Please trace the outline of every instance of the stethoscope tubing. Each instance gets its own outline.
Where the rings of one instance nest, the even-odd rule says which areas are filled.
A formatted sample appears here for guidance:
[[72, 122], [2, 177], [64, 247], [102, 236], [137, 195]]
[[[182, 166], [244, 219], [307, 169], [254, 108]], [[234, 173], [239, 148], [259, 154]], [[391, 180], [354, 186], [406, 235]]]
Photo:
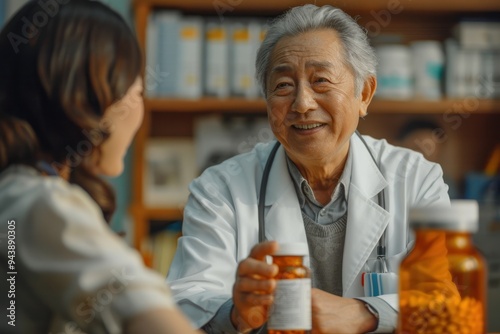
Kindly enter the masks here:
[[[265, 200], [267, 187], [270, 171], [280, 144], [278, 140], [272, 149], [268, 158], [264, 169], [259, 193], [258, 208], [259, 232], [259, 242], [262, 242], [266, 240], [265, 235], [265, 219], [264, 215], [265, 207]], [[383, 263], [384, 268], [379, 268], [379, 272], [387, 272], [387, 269], [385, 265], [386, 245], [386, 228], [378, 241], [377, 250], [377, 259], [383, 260], [379, 263]], [[377, 198], [378, 205], [384, 209], [386, 207], [384, 189], [378, 193]], [[359, 132], [356, 130], [355, 132], [364, 144], [376, 166], [380, 169], [373, 154], [369, 148], [366, 142]]]

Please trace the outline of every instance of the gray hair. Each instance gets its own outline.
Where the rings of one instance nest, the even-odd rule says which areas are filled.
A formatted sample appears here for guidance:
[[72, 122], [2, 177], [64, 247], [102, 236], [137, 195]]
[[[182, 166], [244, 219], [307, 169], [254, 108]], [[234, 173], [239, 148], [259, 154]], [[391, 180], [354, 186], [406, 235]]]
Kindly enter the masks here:
[[275, 46], [282, 37], [289, 36], [295, 36], [313, 30], [326, 28], [335, 30], [338, 34], [343, 44], [344, 54], [343, 62], [352, 69], [355, 77], [355, 94], [358, 96], [361, 92], [365, 79], [369, 76], [376, 76], [376, 70], [377, 60], [376, 55], [373, 49], [369, 44], [368, 38], [364, 29], [358, 25], [356, 21], [340, 9], [327, 5], [320, 7], [310, 4], [302, 6], [294, 7], [281, 16], [274, 20], [269, 28], [265, 38], [258, 51], [256, 61], [256, 77], [265, 96], [267, 96], [266, 85], [270, 56]]

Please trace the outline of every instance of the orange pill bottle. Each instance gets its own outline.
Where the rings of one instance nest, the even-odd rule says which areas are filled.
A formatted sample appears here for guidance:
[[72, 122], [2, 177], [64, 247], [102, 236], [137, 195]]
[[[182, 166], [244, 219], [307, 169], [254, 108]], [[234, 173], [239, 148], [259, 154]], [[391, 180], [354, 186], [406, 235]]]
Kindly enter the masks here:
[[281, 243], [278, 250], [273, 256], [273, 263], [279, 267], [279, 272], [276, 277], [277, 281], [273, 304], [269, 310], [269, 317], [267, 325], [269, 334], [304, 334], [309, 333], [312, 327], [311, 308], [311, 286], [310, 271], [304, 264], [303, 260], [304, 256], [308, 255], [308, 247], [306, 243]]
[[414, 208], [409, 213], [410, 226], [414, 230], [416, 238], [414, 248], [401, 263], [399, 277], [399, 307], [398, 334], [429, 333], [456, 333], [483, 334], [486, 329], [486, 262], [473, 244], [471, 234], [478, 230], [478, 202], [467, 200], [457, 200], [451, 202], [451, 207]]

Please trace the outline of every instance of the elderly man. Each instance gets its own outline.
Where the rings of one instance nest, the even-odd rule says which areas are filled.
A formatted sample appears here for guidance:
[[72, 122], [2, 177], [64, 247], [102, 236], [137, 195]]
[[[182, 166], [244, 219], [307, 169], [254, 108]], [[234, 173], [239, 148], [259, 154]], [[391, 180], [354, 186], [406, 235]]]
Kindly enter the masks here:
[[[265, 95], [269, 120], [278, 142], [259, 145], [251, 152], [237, 156], [207, 170], [190, 185], [191, 194], [185, 210], [183, 232], [168, 278], [176, 300], [185, 313], [200, 327], [211, 333], [228, 333], [247, 332], [265, 327], [268, 306], [272, 304], [277, 268], [264, 260], [276, 251], [279, 242], [299, 241], [308, 243], [312, 273], [312, 317], [313, 333], [334, 333], [389, 332], [395, 329], [397, 314], [397, 295], [365, 296], [362, 284], [362, 275], [368, 263], [377, 257], [377, 245], [385, 247], [389, 270], [396, 272], [400, 260], [407, 252], [411, 237], [406, 226], [408, 207], [433, 203], [450, 204], [440, 166], [425, 160], [421, 154], [392, 146], [385, 141], [359, 135], [355, 132], [360, 117], [365, 116], [376, 87], [375, 69], [376, 59], [365, 34], [355, 21], [339, 9], [328, 6], [305, 5], [290, 10], [271, 26], [257, 56], [257, 75]], [[259, 238], [259, 214], [266, 223]], [[259, 207], [259, 201], [265, 194], [265, 199]]]

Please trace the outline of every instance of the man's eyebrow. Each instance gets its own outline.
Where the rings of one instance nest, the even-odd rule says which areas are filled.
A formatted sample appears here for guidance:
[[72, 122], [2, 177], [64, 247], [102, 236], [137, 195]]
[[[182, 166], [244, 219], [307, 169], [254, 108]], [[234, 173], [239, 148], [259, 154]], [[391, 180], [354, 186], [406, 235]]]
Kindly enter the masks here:
[[292, 71], [292, 67], [291, 66], [286, 64], [281, 64], [283, 65], [278, 65], [272, 68], [270, 72], [270, 74], [281, 73], [289, 72]]
[[[318, 61], [312, 60], [306, 62], [306, 68], [310, 67], [324, 69], [329, 69], [334, 68], [334, 66], [331, 62], [327, 61]], [[292, 71], [292, 67], [289, 65], [285, 64], [281, 64], [276, 66], [271, 69], [270, 74], [278, 74]]]
[[327, 61], [318, 61], [312, 60], [306, 62], [306, 68], [309, 67], [320, 68], [324, 69], [333, 68], [334, 66], [331, 62]]

